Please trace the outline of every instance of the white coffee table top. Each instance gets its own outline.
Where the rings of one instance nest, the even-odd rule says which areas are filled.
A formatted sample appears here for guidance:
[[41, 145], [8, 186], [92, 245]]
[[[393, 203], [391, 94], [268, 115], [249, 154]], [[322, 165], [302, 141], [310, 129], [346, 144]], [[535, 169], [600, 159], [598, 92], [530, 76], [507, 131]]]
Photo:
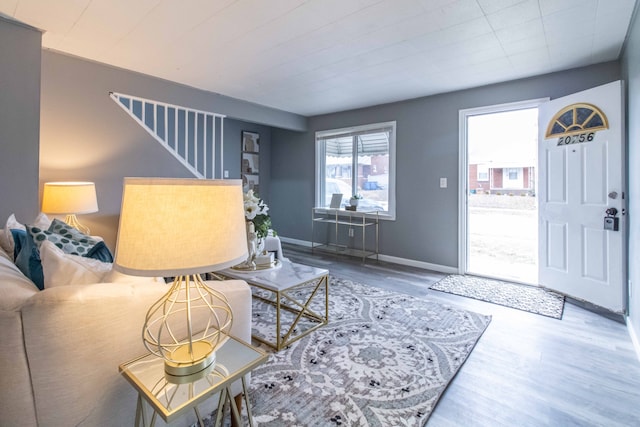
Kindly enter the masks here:
[[291, 261], [282, 261], [282, 266], [279, 268], [251, 271], [247, 271], [235, 270], [230, 268], [219, 271], [222, 275], [236, 279], [244, 280], [258, 286], [275, 291], [282, 291], [309, 281], [328, 275], [329, 270], [290, 262]]

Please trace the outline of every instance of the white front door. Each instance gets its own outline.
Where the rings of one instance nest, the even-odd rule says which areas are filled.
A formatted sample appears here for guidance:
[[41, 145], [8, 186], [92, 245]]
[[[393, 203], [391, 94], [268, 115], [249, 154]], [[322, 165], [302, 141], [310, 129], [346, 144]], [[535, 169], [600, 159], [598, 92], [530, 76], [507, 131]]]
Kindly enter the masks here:
[[[624, 154], [624, 135], [622, 97], [622, 82], [618, 81], [541, 104], [539, 112], [539, 282], [543, 286], [617, 312], [625, 311], [625, 245]], [[618, 231], [605, 230], [605, 217], [609, 208], [617, 209]]]

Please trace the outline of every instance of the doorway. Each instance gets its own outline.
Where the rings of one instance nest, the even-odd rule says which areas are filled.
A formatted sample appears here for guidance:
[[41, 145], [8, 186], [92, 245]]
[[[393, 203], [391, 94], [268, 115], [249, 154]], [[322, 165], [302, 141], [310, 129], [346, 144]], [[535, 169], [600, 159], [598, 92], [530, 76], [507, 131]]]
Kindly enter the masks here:
[[464, 110], [460, 112], [461, 148], [460, 182], [465, 183], [465, 189], [461, 193], [460, 274], [469, 274], [529, 284], [538, 284], [538, 214], [537, 205], [538, 105], [545, 100], [535, 100], [524, 102]]

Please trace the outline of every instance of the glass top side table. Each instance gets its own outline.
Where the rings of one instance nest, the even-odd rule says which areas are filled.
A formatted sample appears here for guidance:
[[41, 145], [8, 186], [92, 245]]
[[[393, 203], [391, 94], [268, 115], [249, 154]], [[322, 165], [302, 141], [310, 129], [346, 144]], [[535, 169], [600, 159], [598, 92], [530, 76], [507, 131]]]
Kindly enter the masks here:
[[[223, 345], [216, 350], [217, 359], [212, 369], [176, 380], [166, 378], [164, 370], [164, 360], [152, 354], [147, 354], [119, 366], [119, 371], [138, 392], [138, 398], [135, 425], [153, 426], [157, 415], [160, 415], [165, 422], [169, 423], [190, 410], [194, 409], [201, 427], [204, 424], [197, 408], [198, 404], [219, 393], [217, 417], [215, 425], [219, 426], [222, 419], [222, 409], [226, 400], [230, 402], [232, 416], [240, 426], [240, 415], [230, 389], [231, 384], [240, 378], [242, 382], [242, 389], [247, 409], [249, 425], [253, 425], [251, 410], [245, 378], [248, 373], [268, 359], [269, 354], [229, 335]], [[149, 423], [147, 423], [143, 404], [144, 399], [154, 411]]]

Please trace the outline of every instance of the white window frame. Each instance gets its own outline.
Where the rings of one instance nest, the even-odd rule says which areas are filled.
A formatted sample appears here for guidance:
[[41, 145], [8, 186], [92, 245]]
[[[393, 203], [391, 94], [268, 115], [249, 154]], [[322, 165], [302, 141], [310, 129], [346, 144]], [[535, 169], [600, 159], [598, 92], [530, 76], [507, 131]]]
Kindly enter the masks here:
[[[331, 137], [338, 137], [344, 134], [359, 133], [378, 130], [382, 128], [391, 128], [389, 139], [389, 166], [388, 189], [388, 210], [379, 213], [379, 218], [385, 220], [395, 220], [396, 214], [396, 121], [385, 122], [335, 129], [319, 131], [315, 131], [316, 149], [316, 175], [315, 198], [315, 206], [324, 206], [324, 182], [326, 167], [326, 160], [324, 139]], [[355, 163], [357, 160], [357, 153], [353, 153], [354, 166], [351, 170], [356, 170]]]

